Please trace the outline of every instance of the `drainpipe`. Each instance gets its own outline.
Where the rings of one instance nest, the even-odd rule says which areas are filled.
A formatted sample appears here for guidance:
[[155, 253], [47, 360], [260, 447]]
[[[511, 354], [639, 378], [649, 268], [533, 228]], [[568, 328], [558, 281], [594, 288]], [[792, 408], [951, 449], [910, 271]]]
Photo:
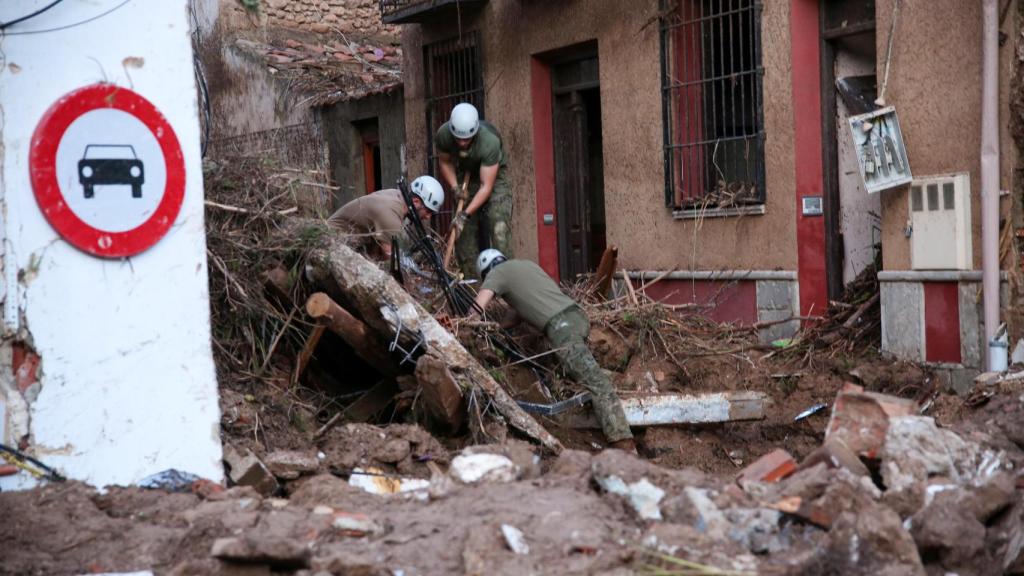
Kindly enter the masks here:
[[982, 253], [984, 319], [988, 368], [992, 369], [992, 355], [987, 344], [994, 336], [999, 325], [1000, 274], [998, 253], [999, 234], [999, 169], [998, 96], [998, 0], [984, 0], [983, 9], [982, 123], [982, 134], [980, 155], [981, 165]]

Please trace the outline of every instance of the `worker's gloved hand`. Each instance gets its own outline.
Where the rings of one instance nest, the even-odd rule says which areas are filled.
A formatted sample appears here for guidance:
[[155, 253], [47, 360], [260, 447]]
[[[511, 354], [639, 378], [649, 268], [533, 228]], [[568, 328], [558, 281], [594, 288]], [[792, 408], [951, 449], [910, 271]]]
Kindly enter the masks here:
[[469, 217], [468, 212], [462, 211], [457, 214], [453, 222], [453, 226], [461, 233]]

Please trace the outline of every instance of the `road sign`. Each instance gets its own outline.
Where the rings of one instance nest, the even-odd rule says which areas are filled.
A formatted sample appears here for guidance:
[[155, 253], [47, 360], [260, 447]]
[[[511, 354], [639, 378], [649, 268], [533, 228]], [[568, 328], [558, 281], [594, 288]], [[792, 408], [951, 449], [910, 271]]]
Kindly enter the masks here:
[[132, 90], [109, 84], [95, 84], [74, 91], [64, 96], [48, 109], [34, 132], [30, 154], [31, 179], [36, 200], [48, 221], [64, 239], [81, 250], [97, 256], [113, 258], [137, 254], [151, 247], [165, 235], [178, 216], [184, 196], [185, 170], [181, 147], [172, 127], [153, 104]]

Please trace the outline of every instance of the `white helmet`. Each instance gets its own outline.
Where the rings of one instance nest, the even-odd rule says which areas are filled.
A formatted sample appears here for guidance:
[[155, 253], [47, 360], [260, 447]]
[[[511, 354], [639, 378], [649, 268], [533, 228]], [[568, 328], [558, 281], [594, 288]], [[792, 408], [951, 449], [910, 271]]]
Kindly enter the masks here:
[[486, 249], [479, 254], [477, 261], [477, 271], [481, 278], [484, 277], [489, 270], [496, 265], [506, 260], [505, 256], [498, 249]]
[[476, 108], [472, 104], [466, 103], [460, 103], [453, 108], [449, 124], [449, 129], [454, 136], [459, 139], [465, 139], [472, 138], [477, 132], [479, 128], [479, 114]]
[[444, 193], [441, 183], [434, 178], [428, 175], [424, 175], [415, 179], [411, 185], [411, 191], [421, 199], [426, 207], [433, 212], [437, 213], [444, 202]]

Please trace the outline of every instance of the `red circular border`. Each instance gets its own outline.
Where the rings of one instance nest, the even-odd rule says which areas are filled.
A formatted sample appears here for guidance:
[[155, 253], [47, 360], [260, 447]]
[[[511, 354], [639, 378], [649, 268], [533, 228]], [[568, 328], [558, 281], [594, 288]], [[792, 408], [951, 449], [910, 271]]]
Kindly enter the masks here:
[[[185, 174], [183, 154], [178, 140], [171, 126], [155, 106], [142, 96], [128, 89], [109, 84], [94, 84], [74, 91], [64, 96], [48, 109], [33, 134], [29, 165], [33, 189], [37, 202], [48, 221], [64, 239], [81, 250], [97, 256], [113, 258], [135, 255], [149, 248], [162, 238], [178, 216], [184, 198]], [[87, 112], [104, 108], [111, 108], [129, 113], [144, 123], [158, 141], [164, 157], [166, 168], [166, 182], [163, 197], [153, 214], [144, 222], [131, 230], [120, 232], [108, 232], [93, 227], [81, 219], [69, 208], [59, 187], [56, 172], [56, 157], [58, 146], [71, 123]]]

